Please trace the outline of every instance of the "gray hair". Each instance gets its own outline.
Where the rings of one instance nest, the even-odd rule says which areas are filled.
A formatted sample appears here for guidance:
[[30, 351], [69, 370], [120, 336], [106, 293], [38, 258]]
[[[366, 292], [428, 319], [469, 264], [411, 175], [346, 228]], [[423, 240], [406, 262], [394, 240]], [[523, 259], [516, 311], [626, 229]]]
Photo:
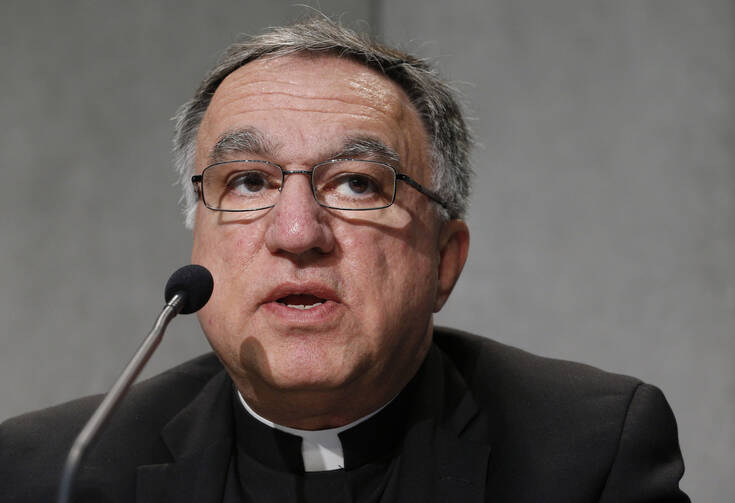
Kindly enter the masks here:
[[174, 118], [176, 122], [173, 143], [174, 163], [183, 191], [183, 201], [186, 226], [192, 229], [197, 200], [190, 179], [193, 174], [197, 132], [216, 89], [228, 75], [251, 61], [265, 57], [276, 57], [302, 53], [331, 55], [356, 61], [384, 75], [399, 85], [406, 93], [421, 117], [431, 142], [431, 159], [433, 164], [432, 189], [447, 202], [447, 210], [441, 209], [443, 218], [462, 218], [467, 210], [472, 172], [469, 162], [469, 152], [472, 141], [458, 102], [451, 88], [440, 79], [437, 73], [426, 61], [378, 43], [323, 17], [315, 17], [304, 22], [282, 27], [271, 28], [262, 34], [231, 45], [201, 83], [193, 98], [180, 107]]

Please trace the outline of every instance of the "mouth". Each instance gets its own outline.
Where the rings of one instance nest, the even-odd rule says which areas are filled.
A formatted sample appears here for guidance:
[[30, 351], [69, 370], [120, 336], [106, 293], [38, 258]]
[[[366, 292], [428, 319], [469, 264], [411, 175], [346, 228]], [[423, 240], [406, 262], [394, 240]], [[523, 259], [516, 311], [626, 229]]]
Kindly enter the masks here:
[[328, 300], [311, 294], [292, 294], [276, 299], [276, 302], [289, 308], [303, 311], [313, 309], [327, 302]]
[[287, 282], [277, 286], [266, 295], [261, 304], [264, 309], [269, 315], [285, 323], [302, 325], [319, 324], [325, 323], [337, 315], [342, 308], [341, 300], [335, 290], [320, 282]]

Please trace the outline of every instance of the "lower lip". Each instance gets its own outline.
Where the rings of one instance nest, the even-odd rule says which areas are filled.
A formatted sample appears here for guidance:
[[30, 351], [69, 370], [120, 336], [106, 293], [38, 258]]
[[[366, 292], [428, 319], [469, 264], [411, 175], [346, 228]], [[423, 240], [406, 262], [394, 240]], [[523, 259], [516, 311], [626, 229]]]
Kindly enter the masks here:
[[323, 303], [309, 309], [303, 309], [291, 308], [284, 304], [274, 301], [263, 304], [262, 307], [270, 314], [285, 322], [302, 324], [316, 324], [326, 322], [338, 312], [339, 304], [332, 301], [328, 300]]

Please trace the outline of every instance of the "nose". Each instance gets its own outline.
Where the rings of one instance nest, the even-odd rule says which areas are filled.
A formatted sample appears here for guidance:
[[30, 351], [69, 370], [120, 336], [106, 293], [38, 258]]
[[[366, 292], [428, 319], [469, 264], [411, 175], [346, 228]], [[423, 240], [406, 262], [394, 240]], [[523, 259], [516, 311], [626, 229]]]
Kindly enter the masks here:
[[326, 213], [313, 197], [310, 176], [304, 173], [293, 173], [286, 176], [277, 204], [269, 213], [267, 218], [271, 219], [265, 237], [266, 246], [271, 253], [302, 257], [310, 252], [314, 252], [320, 255], [330, 253], [334, 248], [334, 237], [331, 228], [326, 220]]

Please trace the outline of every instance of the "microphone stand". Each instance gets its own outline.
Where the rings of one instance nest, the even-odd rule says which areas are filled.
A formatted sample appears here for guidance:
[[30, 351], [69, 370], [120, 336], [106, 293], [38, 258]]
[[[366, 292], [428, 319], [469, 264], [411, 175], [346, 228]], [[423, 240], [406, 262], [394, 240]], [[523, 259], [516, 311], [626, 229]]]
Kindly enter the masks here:
[[80, 464], [89, 446], [105, 425], [110, 416], [127, 392], [160, 343], [165, 330], [169, 323], [183, 308], [186, 295], [180, 292], [175, 294], [166, 304], [155, 322], [153, 327], [121, 374], [76, 438], [68, 455], [63, 470], [57, 503], [68, 503], [74, 478]]

